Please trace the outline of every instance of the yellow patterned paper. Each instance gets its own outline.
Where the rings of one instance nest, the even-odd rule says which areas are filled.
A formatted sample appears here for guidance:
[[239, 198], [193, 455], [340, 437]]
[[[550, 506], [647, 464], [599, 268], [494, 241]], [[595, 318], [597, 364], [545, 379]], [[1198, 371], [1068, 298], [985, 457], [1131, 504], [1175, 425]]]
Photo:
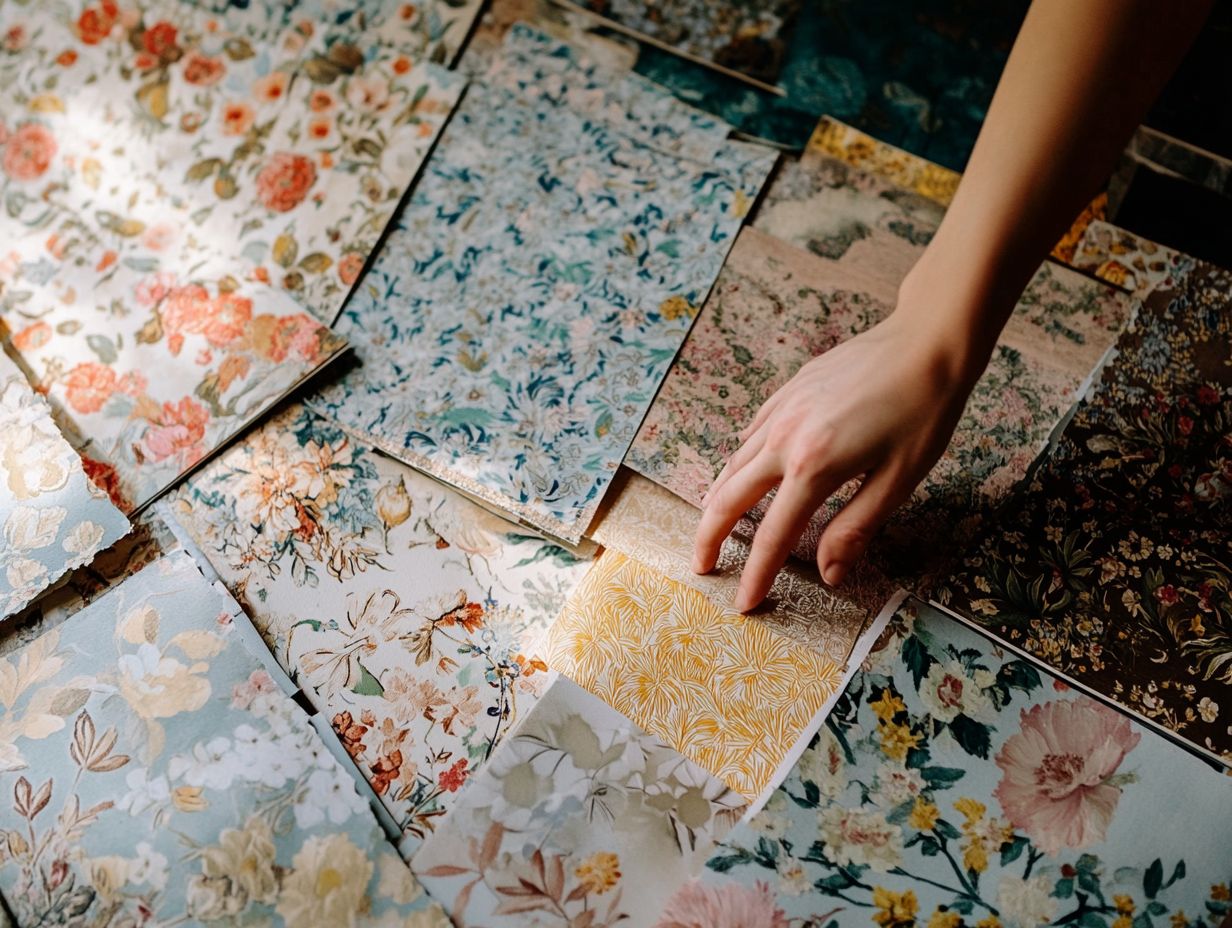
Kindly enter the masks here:
[[840, 685], [841, 667], [833, 661], [797, 645], [758, 622], [720, 608], [699, 591], [669, 579], [615, 550], [602, 554], [549, 632], [549, 663], [745, 796], [756, 797], [771, 785], [775, 771], [827, 699]]
[[820, 156], [834, 158], [858, 168], [880, 176], [901, 187], [911, 190], [944, 206], [950, 205], [961, 177], [960, 173], [886, 143], [828, 116], [823, 116], [817, 124], [806, 148], [805, 157]]

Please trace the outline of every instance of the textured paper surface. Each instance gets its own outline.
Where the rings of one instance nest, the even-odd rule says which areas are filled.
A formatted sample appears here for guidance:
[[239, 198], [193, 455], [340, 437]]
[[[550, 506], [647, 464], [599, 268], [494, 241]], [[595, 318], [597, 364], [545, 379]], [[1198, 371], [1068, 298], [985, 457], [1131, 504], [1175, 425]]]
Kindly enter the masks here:
[[669, 579], [615, 550], [601, 555], [549, 632], [549, 665], [574, 680], [746, 796], [755, 798], [767, 785], [780, 760], [802, 734], [818, 708], [837, 687], [842, 665], [792, 642], [759, 621], [721, 608], [696, 590]]
[[5, 662], [3, 791], [13, 799], [0, 812], [10, 851], [0, 869], [0, 890], [21, 924], [130, 920], [148, 925], [273, 920], [288, 926], [448, 924], [386, 841], [347, 772], [332, 758], [299, 709], [240, 640], [234, 601], [209, 585], [186, 555], [177, 555], [153, 564]]
[[[725, 539], [716, 568], [708, 574], [697, 575], [690, 564], [701, 511], [674, 493], [638, 474], [625, 471], [615, 482], [608, 504], [597, 517], [591, 533], [598, 543], [630, 556], [669, 579], [700, 591], [719, 609], [730, 608], [738, 588], [740, 572], [748, 556], [749, 545], [735, 534]], [[822, 583], [814, 566], [788, 562], [776, 575], [765, 602], [750, 616], [750, 620], [776, 632], [840, 665], [845, 662], [867, 618], [892, 591], [887, 582], [876, 572], [857, 569], [837, 594]]]
[[528, 717], [471, 785], [441, 829], [426, 842], [412, 861], [414, 870], [432, 895], [442, 901], [458, 925], [517, 926], [532, 924], [548, 927], [649, 925], [675, 888], [700, 868], [710, 848], [738, 819], [745, 801], [708, 773], [567, 679], [557, 678]]
[[727, 171], [673, 157], [635, 142], [570, 108], [541, 100], [533, 106], [495, 87], [471, 88], [373, 268], [345, 310], [338, 329], [356, 344], [363, 366], [311, 400], [314, 407], [389, 453], [572, 544], [579, 540], [711, 283], [773, 157], [744, 147], [726, 150]]
[[0, 616], [7, 618], [18, 611], [49, 586], [124, 536], [130, 528], [127, 520], [86, 475], [80, 458], [60, 433], [44, 400], [35, 394], [22, 371], [0, 351]]
[[[732, 831], [710, 859], [704, 875], [670, 902], [661, 926], [836, 924], [978, 924], [1037, 925], [1076, 920], [1098, 908], [1100, 920], [1171, 919], [1178, 924], [1216, 924], [1229, 913], [1232, 842], [1217, 810], [1227, 807], [1228, 782], [1203, 764], [1108, 706], [1075, 692], [1029, 663], [996, 650], [987, 640], [917, 600], [908, 600], [816, 739], [764, 810]], [[1184, 802], [1174, 802], [1176, 782], [1186, 783]]]
[[548, 672], [541, 638], [587, 567], [557, 547], [525, 533], [421, 474], [352, 440], [333, 424], [295, 405], [248, 436], [189, 481], [170, 501], [178, 520], [248, 610], [276, 658], [330, 723], [412, 847], [438, 824], [468, 782], [541, 693]]
[[[743, 231], [717, 284], [640, 429], [629, 456], [629, 465], [696, 505], [737, 445], [735, 437], [765, 400], [809, 360], [885, 317], [892, 309], [895, 289], [889, 284], [848, 270], [847, 261], [825, 261], [753, 229]], [[1121, 294], [1066, 269], [1046, 263], [1030, 282], [994, 351], [988, 370], [976, 385], [948, 449], [904, 509], [898, 511], [874, 548], [874, 564], [890, 577], [925, 579], [957, 553], [1020, 478], [1077, 396], [1079, 386], [1113, 341], [1129, 314], [1128, 302]], [[826, 519], [854, 490], [848, 485], [812, 521], [794, 552], [811, 562]], [[751, 515], [755, 524], [765, 512], [764, 502]]]
[[1232, 332], [1227, 309], [1232, 280], [1228, 273], [1200, 264], [1187, 278], [1180, 270], [1149, 296], [1095, 386], [1031, 481], [1005, 506], [998, 523], [971, 546], [958, 571], [939, 588], [938, 599], [989, 629], [1013, 647], [1039, 657], [1064, 674], [1226, 762], [1232, 759], [1228, 689], [1232, 652], [1229, 551], [1232, 460], [1228, 440], [1232, 411]]

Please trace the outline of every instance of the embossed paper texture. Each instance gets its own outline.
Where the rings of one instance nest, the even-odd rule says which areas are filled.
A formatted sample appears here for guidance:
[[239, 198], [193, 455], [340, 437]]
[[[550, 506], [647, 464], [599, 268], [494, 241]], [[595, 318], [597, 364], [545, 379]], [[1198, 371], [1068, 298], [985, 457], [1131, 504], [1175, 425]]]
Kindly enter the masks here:
[[[1232, 841], [1221, 814], [1232, 798], [1232, 783], [1164, 739], [1101, 702], [1084, 696], [916, 599], [908, 599], [811, 744], [765, 808], [730, 833], [710, 858], [702, 877], [682, 890], [667, 907], [659, 928], [780, 927], [809, 924], [1030, 926], [1064, 924], [1216, 926], [1231, 913]], [[1185, 799], [1177, 802], [1176, 783], [1185, 782]]]
[[[735, 437], [763, 402], [807, 361], [881, 320], [892, 310], [895, 289], [847, 268], [846, 261], [825, 261], [754, 229], [743, 231], [721, 276], [634, 441], [627, 462], [696, 506], [737, 443]], [[1031, 280], [970, 399], [949, 448], [904, 509], [897, 513], [873, 550], [876, 566], [890, 577], [924, 578], [941, 568], [1018, 481], [1075, 399], [1080, 385], [1113, 342], [1129, 313], [1128, 301], [1114, 290], [1048, 263]], [[799, 556], [812, 561], [827, 513], [851, 495], [848, 486], [812, 521], [795, 550]], [[751, 515], [756, 523], [764, 512], [764, 503]], [[938, 536], [951, 542], [938, 547]]]
[[1144, 303], [1090, 398], [1081, 406], [1042, 466], [1004, 509], [997, 530], [983, 533], [937, 596], [1014, 647], [1027, 652], [1212, 755], [1232, 761], [1232, 706], [1228, 694], [1232, 671], [1232, 602], [1228, 551], [1232, 532], [1232, 456], [1228, 438], [1232, 412], [1232, 339], [1228, 311], [1232, 279], [1227, 272], [1200, 264], [1189, 276], [1177, 275], [1161, 284]]
[[751, 799], [768, 787], [778, 765], [806, 730], [818, 710], [837, 689], [843, 665], [795, 643], [755, 619], [724, 610], [695, 589], [669, 579], [617, 551], [611, 549], [600, 556], [549, 633], [549, 665], [574, 680]]
[[539, 696], [548, 676], [542, 637], [587, 567], [554, 545], [528, 535], [425, 476], [356, 442], [327, 421], [296, 405], [247, 437], [194, 477], [170, 501], [179, 521], [244, 605], [276, 657], [331, 725], [412, 846], [439, 823], [470, 779]]
[[78, 455], [61, 435], [44, 400], [35, 394], [22, 371], [5, 355], [0, 352], [0, 616], [7, 617], [19, 611], [46, 588], [128, 533], [129, 522], [87, 476]]
[[440, 830], [427, 841], [412, 860], [415, 873], [460, 926], [586, 926], [649, 925], [677, 886], [700, 868], [715, 841], [727, 832], [743, 810], [746, 802], [711, 775], [569, 680], [560, 676], [469, 788]]
[[122, 263], [177, 271], [216, 256], [235, 276], [249, 276], [288, 290], [316, 319], [332, 321], [458, 97], [462, 78], [420, 60], [417, 45], [360, 38], [307, 19], [260, 37], [245, 37], [185, 4], [152, 2], [120, 13], [107, 5], [29, 10], [15, 25], [23, 46], [9, 56], [14, 90], [6, 105], [23, 160], [10, 157], [9, 184], [22, 200], [46, 187], [49, 200], [79, 216]]
[[774, 155], [745, 146], [724, 151], [724, 171], [641, 144], [570, 106], [540, 98], [534, 105], [495, 86], [473, 87], [459, 108], [375, 264], [337, 326], [356, 346], [363, 365], [310, 401], [315, 407], [380, 448], [573, 544], [579, 540], [714, 277]]
[[19, 924], [90, 923], [159, 925], [268, 923], [315, 928], [328, 926], [447, 925], [380, 831], [370, 809], [303, 715], [241, 641], [235, 602], [205, 581], [187, 555], [178, 555], [153, 564], [2, 664], [4, 744], [0, 822], [9, 849], [0, 868], [0, 889]]

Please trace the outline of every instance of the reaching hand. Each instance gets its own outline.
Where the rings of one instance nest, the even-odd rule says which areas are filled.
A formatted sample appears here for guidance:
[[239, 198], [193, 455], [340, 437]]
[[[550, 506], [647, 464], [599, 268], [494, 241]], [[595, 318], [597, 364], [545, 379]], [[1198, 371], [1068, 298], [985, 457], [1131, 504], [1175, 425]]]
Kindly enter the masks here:
[[910, 313], [897, 311], [882, 322], [807, 363], [763, 405], [753, 421], [739, 436], [742, 442], [704, 498], [704, 512], [697, 532], [693, 569], [702, 574], [714, 568], [722, 542], [742, 516], [773, 488], [778, 490], [757, 531], [733, 607], [743, 612], [759, 604], [812, 516], [845, 481], [864, 475], [860, 489], [826, 527], [817, 548], [817, 564], [827, 584], [838, 586], [881, 525], [910, 495], [944, 451], [959, 419], [974, 380], [968, 364], [959, 364], [945, 340], [912, 323]]

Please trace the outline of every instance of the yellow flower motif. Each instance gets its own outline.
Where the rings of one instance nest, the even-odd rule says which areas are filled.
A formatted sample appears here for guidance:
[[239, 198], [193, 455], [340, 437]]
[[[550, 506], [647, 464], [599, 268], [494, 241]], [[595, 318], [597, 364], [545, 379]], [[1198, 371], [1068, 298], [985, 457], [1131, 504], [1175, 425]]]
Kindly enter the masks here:
[[959, 913], [952, 911], [944, 911], [936, 908], [930, 917], [927, 924], [927, 928], [960, 928], [963, 919]]
[[1172, 928], [1187, 928], [1189, 921], [1183, 910], [1179, 910], [1170, 917], [1170, 921]]
[[669, 298], [662, 302], [659, 308], [660, 313], [665, 319], [673, 321], [682, 318], [691, 318], [696, 315], [697, 309], [684, 297], [677, 295]]
[[1119, 915], [1132, 915], [1135, 910], [1135, 904], [1133, 898], [1127, 895], [1121, 894], [1117, 894], [1113, 896], [1113, 903]]
[[990, 915], [976, 923], [976, 928], [1001, 928], [1001, 924], [996, 915]]
[[973, 837], [963, 849], [963, 864], [970, 871], [981, 873], [987, 869], [988, 861], [987, 846], [983, 838]]
[[918, 910], [918, 901], [913, 891], [909, 890], [899, 894], [881, 886], [875, 886], [872, 901], [878, 910], [872, 914], [874, 922], [882, 928], [907, 928], [915, 924], [915, 917]]
[[1133, 922], [1132, 916], [1124, 915], [1119, 915], [1111, 924], [1111, 928], [1132, 928]]
[[919, 831], [926, 832], [933, 830], [939, 818], [939, 809], [935, 804], [919, 795], [916, 799], [908, 819], [909, 825]]
[[884, 722], [890, 722], [897, 713], [906, 709], [905, 705], [901, 698], [894, 694], [887, 688], [882, 691], [881, 695], [876, 701], [870, 702], [869, 706], [877, 717]]
[[576, 867], [574, 874], [590, 893], [601, 894], [613, 888], [622, 877], [618, 856], [609, 852], [597, 852]]
[[893, 760], [904, 761], [909, 751], [917, 746], [921, 738], [920, 734], [913, 734], [906, 725], [901, 725], [882, 723], [880, 727], [881, 747], [886, 756]]
[[172, 790], [172, 802], [179, 811], [187, 813], [204, 811], [209, 806], [209, 802], [203, 795], [204, 787], [182, 786]]
[[1226, 883], [1213, 884], [1210, 893], [1211, 899], [1215, 901], [1227, 901], [1232, 900], [1232, 892]]
[[979, 822], [983, 817], [986, 811], [986, 806], [978, 801], [968, 797], [962, 797], [954, 803], [954, 808], [964, 817], [967, 825], [973, 825]]

